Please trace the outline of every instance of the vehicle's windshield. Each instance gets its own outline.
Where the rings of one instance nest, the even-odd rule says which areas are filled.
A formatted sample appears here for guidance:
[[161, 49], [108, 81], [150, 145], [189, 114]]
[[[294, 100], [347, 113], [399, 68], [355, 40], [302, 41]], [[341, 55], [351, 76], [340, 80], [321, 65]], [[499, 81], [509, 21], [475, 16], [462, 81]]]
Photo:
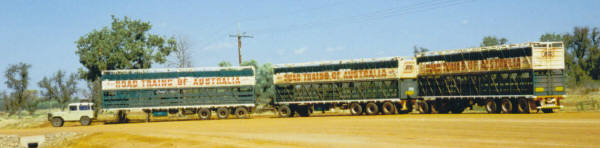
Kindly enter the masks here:
[[77, 106], [69, 106], [69, 110], [72, 111], [76, 111], [77, 110]]

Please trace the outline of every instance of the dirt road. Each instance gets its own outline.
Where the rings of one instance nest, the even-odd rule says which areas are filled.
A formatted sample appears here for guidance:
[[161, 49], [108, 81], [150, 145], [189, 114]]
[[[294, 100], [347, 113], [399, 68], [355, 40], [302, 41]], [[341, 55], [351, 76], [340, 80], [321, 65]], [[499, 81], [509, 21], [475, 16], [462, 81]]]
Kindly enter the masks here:
[[600, 147], [600, 113], [556, 113], [554, 114], [442, 114], [420, 115], [422, 114], [365, 116], [322, 116], [287, 118], [256, 117], [252, 119], [234, 119], [226, 120], [158, 122], [146, 123], [113, 124], [107, 125], [98, 124], [86, 127], [69, 124], [65, 127], [58, 128], [48, 127], [30, 129], [8, 130], [0, 130], [0, 134], [35, 135], [65, 131], [85, 132], [91, 134], [78, 140], [72, 141], [69, 146], [76, 147], [201, 147], [323, 147], [450, 147], [531, 147]]

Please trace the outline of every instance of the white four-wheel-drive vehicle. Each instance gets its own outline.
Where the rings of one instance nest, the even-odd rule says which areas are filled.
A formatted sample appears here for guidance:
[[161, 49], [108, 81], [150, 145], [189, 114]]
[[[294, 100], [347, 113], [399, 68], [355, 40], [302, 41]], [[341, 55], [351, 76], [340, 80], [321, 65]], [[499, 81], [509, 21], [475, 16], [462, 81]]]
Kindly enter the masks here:
[[91, 123], [94, 118], [93, 103], [70, 103], [68, 106], [68, 110], [66, 111], [62, 111], [50, 113], [48, 113], [48, 119], [54, 127], [59, 127], [63, 126], [64, 122], [77, 121], [79, 121], [82, 125], [86, 126], [91, 124]]

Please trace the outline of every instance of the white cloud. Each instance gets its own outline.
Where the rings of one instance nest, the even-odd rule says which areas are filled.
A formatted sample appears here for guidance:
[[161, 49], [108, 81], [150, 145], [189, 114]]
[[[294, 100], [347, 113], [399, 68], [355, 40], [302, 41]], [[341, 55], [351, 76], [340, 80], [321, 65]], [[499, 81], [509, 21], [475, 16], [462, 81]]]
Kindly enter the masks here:
[[222, 49], [231, 48], [235, 47], [235, 44], [230, 42], [222, 42], [220, 43], [216, 43], [210, 44], [206, 46], [203, 48], [201, 49], [206, 50], [217, 50]]
[[336, 47], [327, 47], [325, 50], [325, 51], [330, 52], [340, 51], [346, 48], [339, 46]]
[[460, 22], [464, 25], [468, 24], [469, 22], [469, 20], [465, 20], [467, 19], [461, 21], [463, 22]]
[[303, 47], [304, 48], [300, 48], [293, 51], [294, 54], [299, 55], [304, 53], [307, 49]]

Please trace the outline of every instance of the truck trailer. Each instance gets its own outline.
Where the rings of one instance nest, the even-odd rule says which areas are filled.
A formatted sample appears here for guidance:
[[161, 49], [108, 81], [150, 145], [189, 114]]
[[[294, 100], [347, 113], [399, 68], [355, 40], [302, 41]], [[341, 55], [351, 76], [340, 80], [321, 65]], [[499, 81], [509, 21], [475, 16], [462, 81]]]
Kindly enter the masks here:
[[272, 103], [280, 117], [293, 117], [296, 113], [300, 116], [309, 116], [314, 111], [320, 111], [324, 112], [335, 108], [342, 109], [350, 109], [351, 115], [362, 115], [363, 113], [369, 115], [384, 114], [407, 113], [412, 111], [412, 105], [418, 94], [416, 78], [417, 72], [416, 63], [414, 59], [399, 57], [392, 57], [388, 58], [379, 58], [346, 60], [315, 62], [308, 63], [280, 64], [274, 65], [273, 72], [274, 72], [275, 98]]
[[561, 108], [560, 101], [565, 98], [564, 46], [562, 42], [531, 42], [527, 43], [482, 47], [419, 53], [415, 57], [419, 68], [418, 80], [419, 92], [418, 110], [422, 113], [461, 113], [468, 107], [472, 108], [474, 105], [485, 106], [488, 113], [529, 113], [534, 110], [550, 113], [555, 109]]
[[102, 72], [102, 106], [101, 113], [106, 114], [113, 115], [115, 121], [122, 122], [129, 121], [127, 115], [131, 112], [144, 112], [147, 116], [146, 120], [149, 121], [154, 117], [169, 116], [167, 115], [178, 114], [186, 115], [197, 114], [198, 118], [205, 120], [211, 119], [211, 115], [214, 111], [218, 119], [224, 119], [228, 118], [230, 114], [234, 115], [238, 118], [246, 118], [254, 111], [255, 103], [254, 87], [255, 83], [255, 69], [250, 66], [244, 66], [242, 67], [198, 68], [177, 68], [153, 69], [109, 70]]

